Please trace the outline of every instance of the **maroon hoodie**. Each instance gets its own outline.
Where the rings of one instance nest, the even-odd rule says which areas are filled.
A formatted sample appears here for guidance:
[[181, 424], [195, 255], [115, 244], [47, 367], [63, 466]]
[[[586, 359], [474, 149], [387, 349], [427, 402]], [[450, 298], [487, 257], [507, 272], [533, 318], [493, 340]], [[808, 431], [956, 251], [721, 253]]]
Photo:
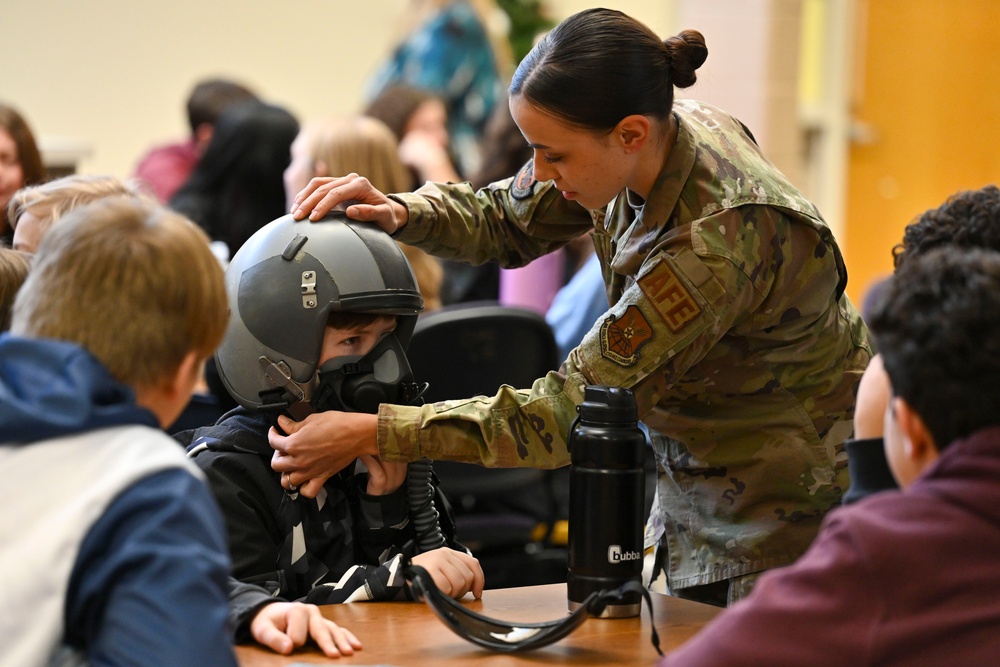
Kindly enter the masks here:
[[813, 545], [795, 564], [763, 574], [750, 597], [733, 605], [696, 636], [664, 658], [659, 667], [725, 666], [860, 666], [985, 665], [1000, 662], [1000, 430], [999, 426], [982, 430], [943, 449], [939, 459], [905, 491], [886, 491], [830, 513]]

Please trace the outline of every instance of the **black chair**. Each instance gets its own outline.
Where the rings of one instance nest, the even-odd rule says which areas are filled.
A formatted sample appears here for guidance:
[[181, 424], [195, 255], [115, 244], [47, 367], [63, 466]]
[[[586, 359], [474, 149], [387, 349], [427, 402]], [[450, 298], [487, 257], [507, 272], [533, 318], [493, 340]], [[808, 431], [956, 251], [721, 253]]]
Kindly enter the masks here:
[[[489, 588], [496, 588], [566, 581], [565, 540], [552, 539], [555, 534], [563, 537], [568, 493], [567, 470], [547, 471], [530, 468], [491, 469], [476, 465], [435, 460], [434, 467], [440, 481], [440, 487], [455, 509], [458, 538], [482, 561]], [[543, 316], [531, 310], [488, 302], [470, 302], [447, 306], [419, 317], [407, 353], [416, 380], [430, 383], [423, 399], [427, 402], [495, 394], [503, 383], [523, 389], [562, 363], [554, 336]]]
[[429, 402], [440, 400], [495, 394], [501, 384], [509, 384], [517, 388], [528, 388], [534, 380], [557, 368], [561, 362], [553, 332], [542, 315], [528, 309], [502, 305], [493, 301], [478, 301], [450, 305], [425, 314], [418, 319], [407, 353], [416, 378], [430, 384], [424, 399]]

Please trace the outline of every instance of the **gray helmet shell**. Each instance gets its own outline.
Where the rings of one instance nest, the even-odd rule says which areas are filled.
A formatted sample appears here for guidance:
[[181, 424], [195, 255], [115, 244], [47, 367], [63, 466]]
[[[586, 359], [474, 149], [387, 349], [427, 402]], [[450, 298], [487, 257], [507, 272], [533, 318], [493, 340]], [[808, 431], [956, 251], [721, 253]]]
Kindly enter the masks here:
[[215, 356], [222, 381], [237, 402], [248, 408], [262, 407], [261, 393], [281, 386], [266, 371], [268, 364], [278, 364], [294, 383], [304, 388], [314, 381], [329, 314], [337, 311], [397, 315], [396, 335], [405, 350], [423, 304], [414, 274], [400, 247], [375, 224], [352, 221], [341, 212], [334, 212], [317, 222], [296, 222], [289, 214], [262, 227], [241, 247], [228, 266], [225, 277], [231, 317], [226, 334]]

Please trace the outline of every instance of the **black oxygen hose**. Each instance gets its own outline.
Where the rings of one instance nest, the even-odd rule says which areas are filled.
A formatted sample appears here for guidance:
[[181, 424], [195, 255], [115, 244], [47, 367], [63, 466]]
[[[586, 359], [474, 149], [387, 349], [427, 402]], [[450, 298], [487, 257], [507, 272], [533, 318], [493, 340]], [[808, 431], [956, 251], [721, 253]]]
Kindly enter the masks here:
[[416, 532], [418, 549], [422, 553], [446, 546], [446, 541], [440, 526], [440, 516], [434, 501], [435, 488], [432, 479], [432, 462], [426, 458], [422, 458], [409, 464], [407, 476], [407, 495], [412, 521]]

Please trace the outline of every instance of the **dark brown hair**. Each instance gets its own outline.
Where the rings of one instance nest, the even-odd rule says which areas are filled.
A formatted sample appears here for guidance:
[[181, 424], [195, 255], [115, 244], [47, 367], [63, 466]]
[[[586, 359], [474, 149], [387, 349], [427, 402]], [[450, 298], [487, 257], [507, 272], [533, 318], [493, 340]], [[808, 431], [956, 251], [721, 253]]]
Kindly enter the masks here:
[[15, 109], [0, 102], [0, 127], [9, 133], [17, 146], [18, 158], [24, 177], [24, 186], [39, 183], [45, 180], [46, 174], [41, 155], [34, 136], [26, 121]]
[[189, 126], [193, 136], [197, 129], [202, 123], [214, 126], [225, 109], [234, 103], [258, 99], [255, 93], [245, 86], [237, 82], [224, 79], [210, 79], [199, 82], [192, 90], [186, 104]]
[[704, 63], [708, 53], [703, 36], [695, 30], [686, 30], [663, 41], [645, 25], [619, 11], [599, 8], [582, 11], [566, 19], [543, 38], [520, 64], [515, 72], [509, 92], [573, 125], [598, 131], [610, 132], [626, 115], [639, 114], [664, 120], [671, 111], [674, 87], [687, 88], [696, 82], [695, 71]]
[[440, 100], [440, 97], [427, 90], [403, 84], [395, 84], [386, 87], [370, 102], [364, 111], [364, 115], [372, 117], [381, 121], [392, 130], [398, 142], [403, 139], [407, 125], [417, 109], [426, 102], [433, 100]]

